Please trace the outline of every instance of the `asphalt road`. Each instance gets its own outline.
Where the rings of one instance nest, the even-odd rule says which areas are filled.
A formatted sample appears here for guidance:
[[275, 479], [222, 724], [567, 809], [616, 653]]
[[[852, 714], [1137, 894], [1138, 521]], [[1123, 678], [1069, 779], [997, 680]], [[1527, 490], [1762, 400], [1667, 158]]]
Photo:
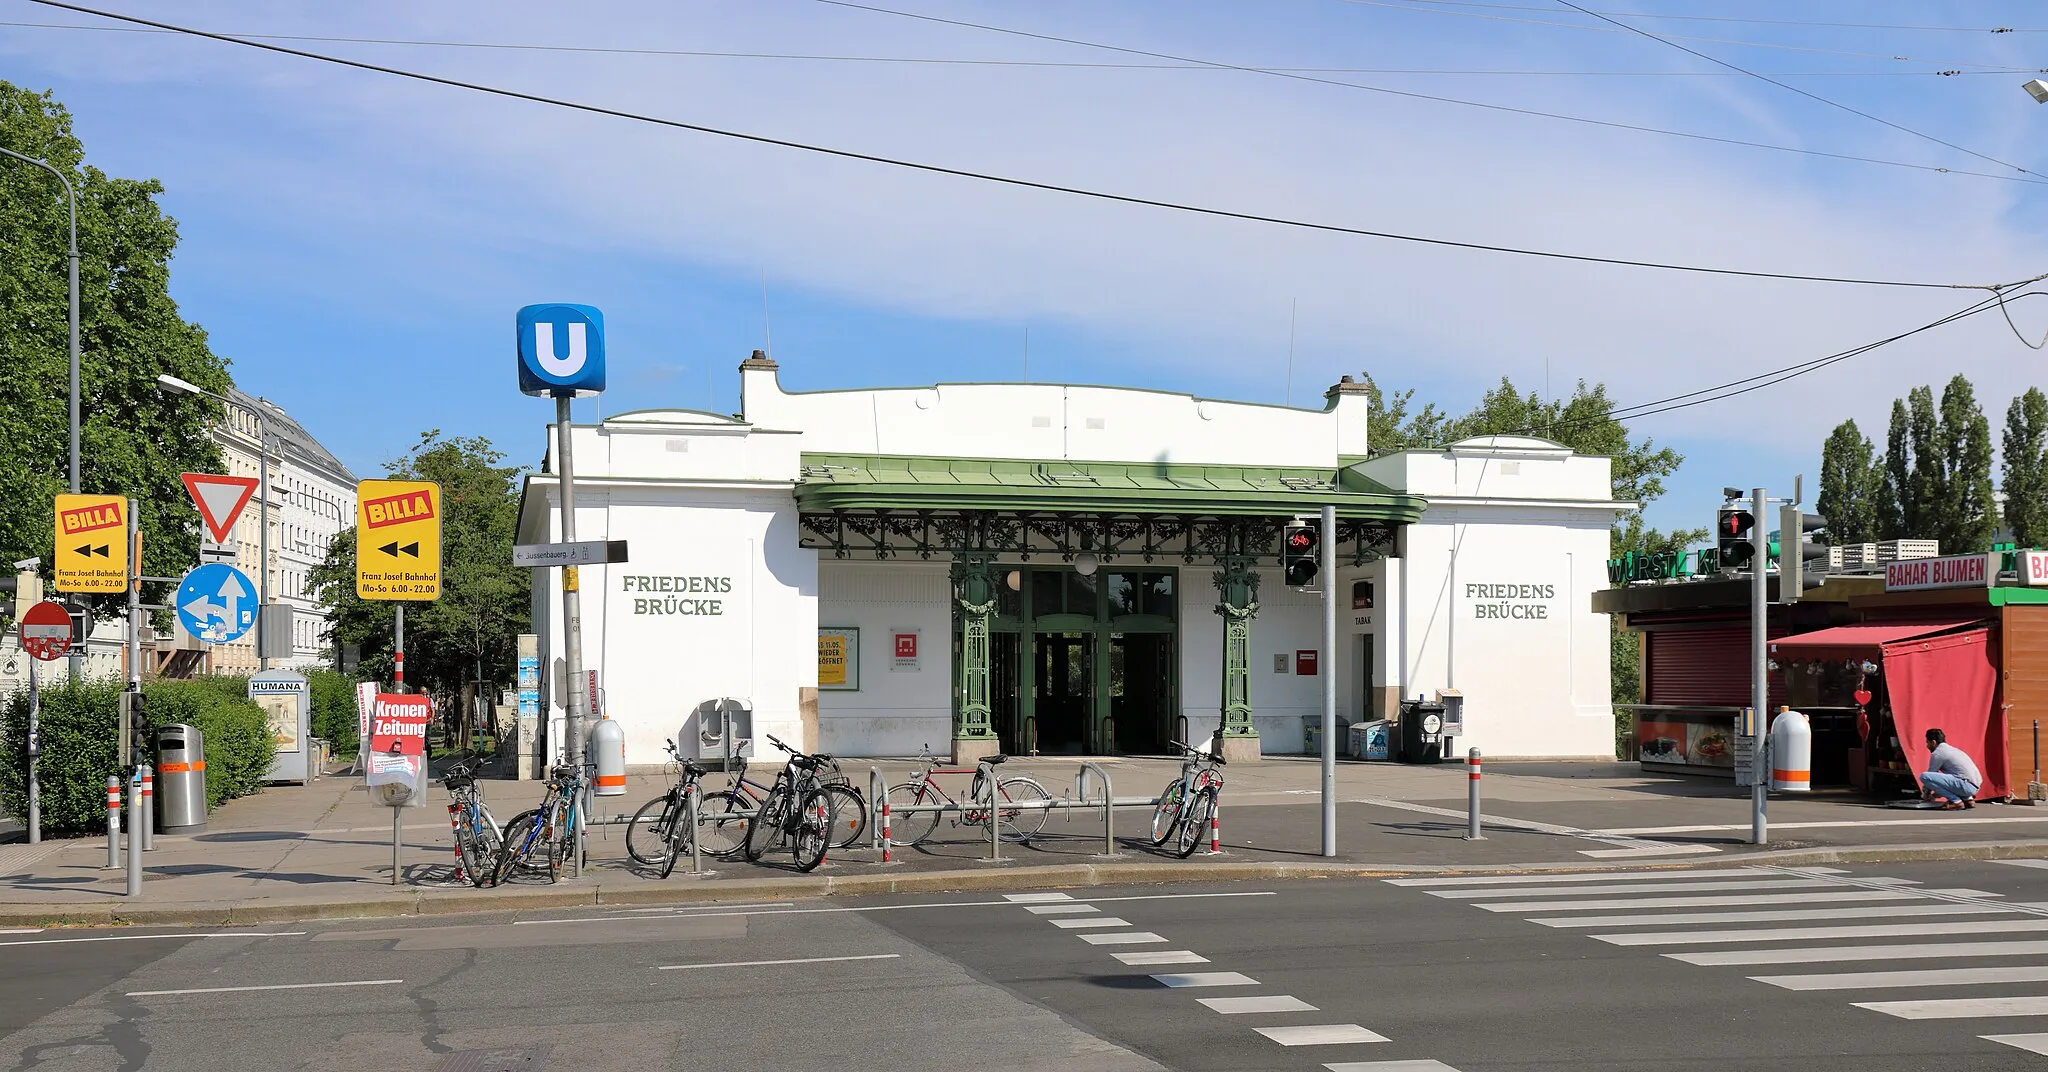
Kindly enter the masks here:
[[1975, 862], [1794, 870], [1735, 869], [1010, 892], [283, 925], [233, 931], [71, 930], [0, 934], [0, 1063], [21, 1069], [320, 1070], [422, 1069], [455, 1072], [741, 1068], [1137, 1072], [1159, 1069], [1312, 1072], [1524, 1072], [1560, 1070], [2048, 1070], [2048, 869]]

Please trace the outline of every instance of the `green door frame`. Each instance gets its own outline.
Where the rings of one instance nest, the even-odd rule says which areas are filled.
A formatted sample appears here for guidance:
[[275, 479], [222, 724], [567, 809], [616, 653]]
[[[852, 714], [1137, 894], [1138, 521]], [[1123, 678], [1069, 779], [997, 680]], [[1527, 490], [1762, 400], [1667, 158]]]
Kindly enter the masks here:
[[[1036, 572], [1067, 574], [1077, 572], [1070, 566], [1043, 567], [1024, 564], [997, 564], [993, 568], [1006, 585], [1009, 573], [1019, 574], [1014, 599], [1005, 597], [989, 620], [990, 633], [1020, 634], [1020, 665], [1025, 669], [1018, 690], [1020, 746], [1029, 752], [1037, 748], [1036, 672], [1039, 634], [1081, 633], [1090, 635], [1091, 693], [1083, 741], [1088, 754], [1112, 754], [1115, 738], [1112, 717], [1110, 646], [1115, 634], [1166, 633], [1175, 637], [1173, 670], [1169, 684], [1172, 706], [1178, 714], [1181, 703], [1179, 588], [1182, 570], [1150, 564], [1135, 568], [1101, 568], [1094, 576], [1124, 573], [1165, 573], [1173, 576], [1176, 613], [1171, 617], [1143, 614], [1111, 616], [1105, 587], [1098, 584], [1096, 604], [1092, 614], [1069, 613], [1063, 609], [1042, 615], [1034, 613], [1031, 575]], [[960, 666], [955, 660], [956, 693], [959, 687]]]

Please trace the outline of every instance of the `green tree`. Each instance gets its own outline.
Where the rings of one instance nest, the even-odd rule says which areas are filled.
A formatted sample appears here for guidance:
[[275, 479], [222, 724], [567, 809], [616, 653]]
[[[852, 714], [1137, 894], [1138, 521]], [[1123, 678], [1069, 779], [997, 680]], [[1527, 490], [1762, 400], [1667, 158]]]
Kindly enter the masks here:
[[[198, 518], [177, 477], [181, 471], [218, 471], [221, 456], [207, 432], [219, 405], [202, 397], [167, 398], [157, 389], [156, 377], [167, 372], [216, 392], [226, 392], [230, 382], [224, 363], [209, 350], [204, 331], [181, 318], [167, 290], [178, 226], [156, 204], [163, 188], [157, 181], [114, 178], [83, 163], [85, 153], [68, 111], [47, 93], [38, 94], [0, 80], [0, 146], [46, 161], [66, 175], [77, 195], [80, 266], [82, 491], [130, 496], [137, 502], [148, 574], [173, 575], [191, 564]], [[0, 343], [0, 557], [12, 560], [36, 556], [52, 562], [52, 497], [68, 489], [68, 357], [67, 206], [63, 189], [47, 170], [0, 156]]]
[[2002, 444], [2003, 464], [2004, 521], [2020, 547], [2037, 547], [2048, 538], [2048, 397], [2039, 388], [2032, 387], [2012, 401], [2008, 409]]
[[1880, 461], [1881, 477], [1878, 501], [1878, 538], [1882, 540], [1909, 538], [1908, 508], [1911, 503], [1909, 416], [1904, 400], [1894, 399], [1887, 432], [1886, 450]]
[[[403, 458], [386, 466], [391, 478], [435, 481], [443, 494], [442, 596], [436, 601], [406, 603], [407, 685], [446, 697], [459, 696], [463, 684], [481, 679], [494, 685], [509, 684], [516, 672], [516, 637], [528, 628], [530, 613], [530, 571], [511, 565], [517, 518], [519, 468], [502, 465], [504, 457], [483, 437], [444, 437], [438, 430], [426, 432]], [[363, 600], [357, 596], [354, 581], [355, 529], [338, 533], [310, 580], [320, 598], [334, 608], [334, 635], [337, 642], [359, 644], [365, 677], [391, 681], [395, 602]]]
[[1410, 413], [1415, 393], [1414, 389], [1392, 394], [1385, 392], [1368, 373], [1361, 373], [1368, 395], [1368, 451], [1373, 456], [1444, 442], [1443, 433], [1449, 418], [1432, 403], [1424, 405], [1418, 412]]
[[1939, 436], [1942, 495], [1934, 512], [1937, 537], [1947, 553], [1965, 553], [1988, 550], [1994, 539], [1998, 522], [1993, 480], [1993, 455], [1989, 423], [1968, 379], [1957, 373], [1943, 389], [1940, 406]]
[[1831, 542], [1838, 545], [1871, 542], [1879, 539], [1881, 490], [1884, 470], [1875, 458], [1874, 444], [1862, 434], [1853, 420], [1847, 420], [1835, 428], [1824, 444], [1821, 461], [1820, 486], [1816, 509], [1827, 521], [1827, 533]]

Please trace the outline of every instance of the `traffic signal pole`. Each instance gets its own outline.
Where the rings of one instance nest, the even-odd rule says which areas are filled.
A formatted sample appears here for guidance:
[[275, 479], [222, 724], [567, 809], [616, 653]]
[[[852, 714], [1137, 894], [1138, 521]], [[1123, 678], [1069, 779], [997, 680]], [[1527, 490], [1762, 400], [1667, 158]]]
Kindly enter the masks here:
[[1762, 521], [1768, 504], [1766, 488], [1753, 488], [1752, 517], [1756, 519], [1751, 531], [1752, 553], [1751, 616], [1752, 729], [1756, 731], [1752, 747], [1752, 794], [1751, 843], [1760, 846], [1768, 844], [1766, 808], [1769, 770], [1767, 721], [1768, 701], [1767, 653], [1768, 575], [1768, 534]]
[[1322, 506], [1320, 551], [1323, 586], [1322, 599], [1322, 651], [1318, 666], [1322, 687], [1321, 736], [1321, 856], [1336, 857], [1336, 791], [1335, 787], [1336, 721], [1336, 599], [1337, 577], [1335, 553], [1337, 543], [1335, 505]]

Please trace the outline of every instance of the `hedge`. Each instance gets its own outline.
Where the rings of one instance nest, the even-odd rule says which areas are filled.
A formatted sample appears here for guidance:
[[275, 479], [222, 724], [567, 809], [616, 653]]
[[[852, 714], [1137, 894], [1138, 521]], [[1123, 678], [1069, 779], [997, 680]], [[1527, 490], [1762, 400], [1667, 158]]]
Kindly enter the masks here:
[[351, 756], [356, 752], [359, 735], [359, 719], [356, 695], [357, 677], [334, 671], [318, 669], [306, 671], [311, 693], [311, 714], [312, 734], [330, 742], [334, 756]]
[[[115, 772], [120, 682], [90, 679], [80, 683], [62, 683], [42, 688], [40, 710], [42, 814], [45, 832], [62, 834], [105, 831], [105, 776]], [[208, 808], [225, 800], [258, 792], [275, 754], [264, 711], [246, 698], [246, 678], [217, 677], [188, 680], [160, 680], [144, 685], [146, 719], [152, 726], [181, 722], [197, 726], [205, 738]], [[0, 808], [17, 817], [26, 817], [28, 694], [22, 689], [10, 695], [0, 713], [5, 732], [0, 741]]]

